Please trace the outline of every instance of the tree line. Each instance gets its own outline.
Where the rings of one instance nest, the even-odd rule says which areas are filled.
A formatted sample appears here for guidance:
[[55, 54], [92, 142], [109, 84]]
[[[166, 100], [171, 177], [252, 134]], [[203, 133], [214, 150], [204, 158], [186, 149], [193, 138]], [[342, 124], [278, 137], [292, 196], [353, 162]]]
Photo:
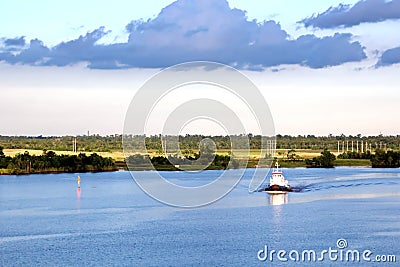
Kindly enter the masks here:
[[400, 166], [400, 152], [392, 151], [377, 150], [373, 156], [371, 158], [371, 164], [373, 168], [399, 168]]
[[400, 167], [400, 152], [391, 150], [386, 151], [382, 149], [377, 149], [373, 155], [369, 150], [365, 152], [362, 153], [358, 152], [346, 152], [342, 154], [339, 155], [338, 158], [343, 159], [369, 159], [371, 162], [371, 166], [374, 167], [386, 167], [390, 168], [392, 167], [396, 168]]
[[203, 166], [210, 170], [215, 169], [227, 169], [231, 160], [231, 168], [239, 168], [239, 162], [227, 155], [220, 155], [216, 154], [211, 158], [203, 158], [199, 161], [199, 157], [197, 153], [194, 157], [190, 156], [177, 157], [170, 154], [168, 157], [162, 156], [158, 156], [150, 157], [147, 155], [136, 154], [130, 156], [125, 160], [131, 171], [132, 170], [140, 170], [144, 167], [147, 167], [149, 162], [150, 162], [153, 167], [158, 170], [178, 170], [185, 167], [193, 167], [190, 169], [194, 170], [203, 169], [202, 166]]
[[[350, 152], [346, 152], [337, 156], [340, 159], [369, 159], [373, 168], [400, 168], [400, 152], [391, 150], [387, 151], [381, 149], [377, 149], [373, 155], [370, 151], [362, 152], [364, 153]], [[328, 168], [333, 167], [336, 159], [335, 155], [331, 153], [327, 150], [324, 150], [319, 157], [315, 157], [312, 159], [306, 159], [305, 162], [308, 167], [323, 167]]]
[[75, 172], [98, 171], [108, 171], [116, 169], [114, 161], [112, 158], [106, 158], [94, 153], [88, 156], [83, 153], [76, 155], [58, 155], [53, 151], [48, 151], [44, 150], [42, 155], [30, 155], [27, 151], [22, 154], [18, 154], [13, 157], [7, 156], [4, 155], [2, 146], [0, 148], [0, 169], [3, 169], [5, 173], [12, 174], [25, 174], [38, 173], [61, 172]]
[[199, 153], [194, 153], [194, 155], [185, 155], [171, 154], [167, 156], [157, 156], [151, 157], [147, 154], [137, 154], [127, 157], [126, 162], [131, 170], [136, 169], [141, 169], [141, 167], [146, 166], [150, 163], [155, 169], [160, 170], [177, 170], [183, 167], [192, 167], [193, 170], [202, 169], [206, 166], [206, 169], [216, 169], [239, 168], [239, 161], [235, 159], [230, 155], [220, 155], [216, 153], [215, 149], [211, 146], [203, 143], [200, 147]]
[[[381, 145], [386, 145], [387, 149], [400, 150], [400, 135], [394, 136], [385, 136], [381, 135], [375, 136], [347, 135], [340, 135], [336, 136], [330, 135], [326, 136], [304, 135], [293, 136], [277, 134], [276, 137], [276, 145], [277, 149], [303, 149], [322, 150], [327, 149], [332, 151], [336, 151], [338, 141], [360, 141], [367, 142], [372, 145], [374, 150], [377, 148], [382, 148]], [[40, 136], [0, 136], [0, 146], [11, 149], [28, 149], [62, 151], [72, 151], [72, 140], [76, 137], [72, 136], [52, 136], [48, 137]], [[217, 149], [231, 149], [231, 139], [236, 137], [237, 144], [241, 147], [245, 148], [248, 140], [251, 149], [260, 149], [262, 136], [249, 134], [247, 135], [217, 136], [195, 135], [185, 135], [179, 136], [179, 142], [182, 150], [187, 150], [188, 153], [199, 151], [199, 143], [202, 139], [209, 138], [215, 142]], [[105, 136], [95, 135], [85, 136], [87, 135], [77, 136], [77, 145], [78, 151], [85, 152], [103, 152], [122, 151], [122, 142], [123, 136], [119, 134]], [[162, 141], [163, 137], [159, 135], [144, 136], [147, 149], [163, 151]]]

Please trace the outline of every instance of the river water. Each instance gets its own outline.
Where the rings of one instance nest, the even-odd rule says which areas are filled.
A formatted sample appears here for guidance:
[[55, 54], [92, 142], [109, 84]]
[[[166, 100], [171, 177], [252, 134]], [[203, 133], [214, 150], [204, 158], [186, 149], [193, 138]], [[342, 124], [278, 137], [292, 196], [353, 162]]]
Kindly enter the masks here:
[[[97, 266], [102, 265], [129, 266], [291, 266], [296, 260], [298, 266], [341, 266], [346, 264], [356, 266], [400, 266], [400, 170], [340, 167], [333, 169], [283, 169], [285, 176], [299, 192], [273, 196], [259, 192], [250, 194], [247, 189], [253, 169], [246, 170], [244, 178], [231, 193], [217, 202], [201, 208], [185, 209], [170, 207], [155, 201], [140, 190], [131, 177], [129, 172], [4, 176], [0, 177], [0, 266]], [[163, 174], [172, 181], [190, 186], [212, 181], [222, 171], [206, 171], [195, 174], [186, 172], [169, 172]], [[77, 190], [76, 179], [79, 174], [81, 178], [81, 188]], [[359, 254], [360, 260], [348, 253], [349, 249]], [[283, 251], [278, 259], [278, 250]], [[314, 259], [311, 250], [317, 255]]]

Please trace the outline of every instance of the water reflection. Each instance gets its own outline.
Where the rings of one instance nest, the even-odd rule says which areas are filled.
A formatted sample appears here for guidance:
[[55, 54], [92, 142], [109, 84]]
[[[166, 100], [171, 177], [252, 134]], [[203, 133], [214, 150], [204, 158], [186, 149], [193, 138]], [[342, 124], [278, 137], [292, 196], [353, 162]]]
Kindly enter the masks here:
[[274, 206], [286, 204], [288, 203], [288, 193], [268, 193], [269, 197], [269, 204]]
[[80, 213], [80, 203], [81, 193], [81, 189], [79, 186], [77, 189], [77, 212]]

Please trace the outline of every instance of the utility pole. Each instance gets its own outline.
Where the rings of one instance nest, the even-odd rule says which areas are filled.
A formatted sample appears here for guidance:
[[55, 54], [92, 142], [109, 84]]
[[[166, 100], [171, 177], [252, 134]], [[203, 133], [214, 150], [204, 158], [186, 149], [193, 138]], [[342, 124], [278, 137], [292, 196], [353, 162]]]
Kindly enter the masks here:
[[339, 142], [338, 140], [338, 156], [340, 152], [339, 151], [340, 147]]
[[72, 142], [73, 148], [73, 152], [76, 153], [77, 151], [77, 138], [75, 137], [74, 136]]

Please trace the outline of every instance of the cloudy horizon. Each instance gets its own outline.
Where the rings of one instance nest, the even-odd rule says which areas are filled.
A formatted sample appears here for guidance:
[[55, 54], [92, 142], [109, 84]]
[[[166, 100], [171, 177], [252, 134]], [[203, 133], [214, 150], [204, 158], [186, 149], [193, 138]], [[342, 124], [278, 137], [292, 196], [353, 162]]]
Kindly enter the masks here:
[[[42, 0], [18, 21], [10, 16], [0, 17], [0, 89], [2, 93], [1, 118], [1, 135], [54, 135], [94, 133], [105, 134], [121, 133], [126, 110], [134, 94], [143, 83], [158, 71], [178, 63], [197, 60], [219, 62], [239, 69], [256, 84], [268, 102], [275, 122], [276, 132], [282, 134], [307, 134], [324, 135], [333, 134], [394, 135], [399, 134], [400, 97], [398, 92], [400, 59], [400, 0], [330, 1], [314, 3], [296, 1], [296, 6], [285, 7], [290, 1], [272, 1], [267, 4], [263, 1], [179, 0], [155, 2], [151, 8], [132, 2], [119, 1], [112, 7], [98, 7], [99, 16], [92, 20], [84, 15], [82, 10], [76, 12], [73, 4], [63, 13], [51, 7], [41, 9], [47, 2]], [[51, 19], [55, 26], [65, 25], [58, 30], [49, 25], [48, 31], [42, 27]], [[18, 7], [10, 1], [0, 4], [6, 10]], [[119, 6], [120, 14], [112, 11]], [[43, 19], [33, 20], [41, 14]]]

